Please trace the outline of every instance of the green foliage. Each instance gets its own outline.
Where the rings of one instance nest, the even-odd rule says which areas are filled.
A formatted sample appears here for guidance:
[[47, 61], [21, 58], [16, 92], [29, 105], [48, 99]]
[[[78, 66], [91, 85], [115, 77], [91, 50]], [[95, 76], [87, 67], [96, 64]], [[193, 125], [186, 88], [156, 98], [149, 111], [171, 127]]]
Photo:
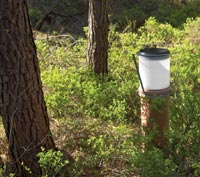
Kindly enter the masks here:
[[[85, 139], [82, 143], [81, 148], [76, 151], [75, 163], [74, 163], [70, 172], [71, 176], [81, 176], [85, 175], [92, 176], [106, 176], [104, 175], [113, 176], [130, 176], [133, 171], [132, 167], [132, 163], [130, 163], [130, 158], [134, 155], [135, 147], [133, 141], [136, 139], [128, 126], [124, 125], [114, 126], [111, 124], [106, 124], [98, 121], [94, 121], [93, 126], [85, 127], [92, 129], [92, 131], [90, 130], [91, 135]], [[83, 136], [83, 131], [81, 135]]]
[[[49, 110], [53, 116], [62, 117], [69, 115], [85, 114], [87, 115], [109, 120], [116, 120], [116, 122], [125, 121], [127, 114], [131, 115], [130, 108], [135, 100], [131, 100], [129, 97], [137, 92], [131, 93], [131, 90], [136, 90], [138, 85], [134, 81], [129, 79], [129, 78], [137, 80], [137, 76], [126, 72], [126, 68], [132, 70], [134, 64], [130, 65], [125, 62], [118, 60], [117, 55], [112, 52], [110, 67], [112, 67], [112, 61], [114, 66], [118, 63], [119, 67], [107, 76], [102, 79], [93, 74], [85, 65], [84, 59], [85, 57], [85, 50], [84, 46], [86, 41], [82, 39], [75, 41], [62, 39], [67, 43], [65, 45], [61, 45], [64, 43], [61, 39], [57, 46], [56, 39], [51, 41], [44, 42], [37, 39], [36, 43], [38, 47], [38, 51], [39, 57], [43, 59], [39, 61], [42, 69], [42, 77], [44, 85], [44, 89], [46, 96], [46, 102]], [[126, 42], [122, 41], [122, 44], [126, 46]], [[55, 46], [51, 47], [51, 43], [55, 43]], [[123, 54], [124, 59], [128, 54]], [[75, 45], [70, 45], [72, 41]], [[125, 46], [123, 50], [127, 50]], [[126, 65], [124, 69], [122, 65]], [[118, 49], [113, 47], [113, 50]]]
[[156, 18], [159, 22], [163, 23], [167, 23], [166, 22], [175, 27], [179, 27], [185, 22], [187, 18], [194, 18], [199, 16], [200, 12], [199, 8], [200, 4], [200, 0], [187, 1], [186, 5], [183, 4], [179, 1], [172, 1], [175, 3], [170, 3], [169, 1], [155, 0], [146, 0], [135, 2], [133, 0], [131, 4], [130, 0], [128, 3], [127, 1], [129, 0], [125, 0], [122, 2], [116, 1], [114, 4], [111, 0], [111, 4], [112, 8], [110, 11], [111, 15], [111, 20], [114, 24], [118, 23], [119, 29], [123, 31], [123, 30], [129, 22], [130, 21], [135, 21], [136, 23], [136, 30], [138, 29], [137, 28], [142, 26], [147, 19], [152, 16]]
[[[199, 16], [200, 12], [199, 5], [200, 7], [200, 0], [188, 0], [186, 5], [182, 4], [181, 1], [173, 1], [174, 3], [164, 0], [145, 0], [141, 1], [119, 0], [109, 0], [108, 8], [110, 20], [112, 25], [117, 25], [119, 30], [123, 31], [129, 23], [130, 21], [135, 22], [134, 30], [137, 30], [137, 28], [142, 26], [147, 19], [152, 16], [156, 17], [157, 21], [164, 23], [166, 22], [172, 25], [172, 26], [179, 27], [185, 22], [187, 18], [194, 18]], [[29, 8], [29, 13], [33, 28], [43, 18], [46, 13], [51, 11], [41, 29], [43, 31], [52, 33], [54, 31], [67, 32], [83, 36], [84, 32], [82, 31], [82, 27], [87, 25], [87, 18], [88, 2], [84, 0], [75, 0], [77, 1], [69, 0], [64, 0], [60, 2], [57, 6], [55, 6], [57, 2], [53, 0], [47, 0], [49, 1], [42, 0], [38, 1], [32, 0], [27, 0]]]
[[39, 21], [38, 17], [42, 17], [42, 12], [39, 10], [34, 8], [30, 8], [29, 11], [29, 16], [31, 17], [32, 21], [34, 24], [37, 23], [38, 19]]
[[4, 165], [0, 167], [0, 176], [3, 177], [15, 177], [16, 175], [17, 174], [13, 173], [6, 174], [6, 165], [5, 167]]
[[154, 148], [156, 149], [144, 151], [144, 153], [139, 152], [135, 155], [134, 159], [132, 159], [136, 169], [137, 174], [141, 176], [142, 177], [153, 177], [157, 176], [166, 177], [172, 176], [172, 175], [176, 170], [176, 166], [173, 162], [173, 161], [165, 157], [165, 155], [160, 149]]
[[[200, 137], [199, 124], [200, 106], [199, 108], [200, 80], [200, 64], [199, 60], [200, 54], [199, 42], [190, 37], [199, 35], [199, 18], [187, 20], [181, 29], [174, 28], [168, 23], [159, 23], [154, 17], [150, 17], [145, 23], [136, 33], [132, 32], [130, 23], [122, 33], [116, 31], [116, 26], [111, 26], [109, 37], [110, 44], [109, 55], [109, 74], [104, 77], [97, 77], [92, 71], [88, 69], [85, 61], [86, 55], [86, 39], [75, 39], [69, 36], [61, 39], [49, 37], [47, 41], [42, 39], [36, 39], [46, 102], [49, 112], [52, 118], [60, 121], [64, 126], [60, 129], [55, 131], [56, 137], [63, 143], [63, 147], [69, 149], [75, 160], [74, 164], [70, 166], [69, 173], [73, 176], [131, 176], [138, 175], [146, 177], [161, 176], [161, 177], [170, 176], [180, 177], [189, 176], [199, 176], [200, 171], [199, 160], [199, 141]], [[139, 120], [140, 114], [140, 103], [137, 91], [139, 85], [136, 71], [133, 63], [133, 59], [132, 55], [136, 55], [137, 51], [142, 48], [144, 44], [157, 44], [157, 47], [164, 47], [170, 49], [171, 75], [171, 85], [173, 89], [173, 93], [170, 104], [170, 131], [167, 135], [169, 140], [168, 147], [162, 150], [157, 148], [146, 149], [143, 153], [141, 149], [141, 143], [150, 141], [153, 137], [155, 132], [144, 138], [141, 137]]]
[[43, 148], [41, 148], [41, 153], [40, 151], [37, 155], [39, 158], [38, 164], [39, 163], [42, 170], [42, 177], [54, 177], [59, 174], [59, 173], [63, 167], [69, 163], [67, 160], [64, 160], [63, 153], [59, 151], [55, 151], [51, 149], [52, 150], [45, 151], [45, 149]]
[[0, 169], [0, 176], [3, 176], [4, 174], [4, 170], [2, 166]]
[[200, 125], [199, 121], [200, 115], [200, 105], [198, 104], [200, 100], [199, 94], [192, 93], [191, 91], [186, 90], [177, 95], [172, 99], [172, 103], [171, 106], [173, 105], [174, 107], [171, 112], [171, 120], [172, 124], [171, 129], [172, 132], [170, 136], [171, 145], [170, 149], [172, 154], [173, 154], [173, 159], [174, 161], [178, 166], [179, 171], [180, 175], [185, 176], [183, 175], [190, 171], [194, 172], [194, 176], [198, 176], [200, 167], [199, 164], [200, 155], [199, 151], [200, 135], [199, 127]]
[[[136, 173], [142, 177], [149, 177], [160, 176], [164, 177], [173, 176], [177, 177], [194, 176], [196, 177], [199, 176], [200, 165], [199, 163], [200, 155], [199, 150], [200, 136], [199, 125], [200, 107], [199, 103], [200, 99], [199, 95], [193, 93], [190, 91], [186, 90], [177, 94], [171, 98], [170, 114], [170, 131], [167, 135], [169, 142], [167, 147], [161, 150], [161, 149], [149, 147], [142, 152], [138, 148], [134, 156], [132, 156], [132, 162], [134, 166]], [[150, 134], [144, 141], [148, 141], [148, 138], [152, 138]]]
[[[130, 177], [134, 176], [149, 177], [166, 177], [170, 176], [177, 177], [200, 177], [200, 128], [200, 59], [200, 17], [200, 0], [194, 0], [184, 5], [180, 3], [165, 3], [159, 0], [147, 0], [135, 2], [128, 0], [117, 0], [109, 1], [112, 5], [109, 12], [111, 22], [109, 36], [109, 74], [104, 77], [98, 77], [86, 66], [86, 53], [87, 39], [75, 37], [68, 34], [60, 36], [58, 31], [64, 32], [66, 31], [87, 36], [88, 27], [82, 28], [87, 25], [86, 19], [87, 11], [86, 1], [80, 0], [75, 1], [65, 0], [52, 11], [60, 15], [50, 14], [51, 24], [44, 24], [42, 30], [50, 32], [52, 36], [36, 32], [36, 42], [46, 102], [51, 120], [52, 131], [58, 147], [67, 150], [74, 159], [74, 163], [68, 164], [60, 151], [46, 150], [42, 149], [38, 156], [43, 177], [60, 175], [60, 171], [67, 165], [69, 174], [74, 177], [87, 176]], [[137, 74], [133, 62], [133, 56], [147, 44], [155, 44], [159, 47], [169, 48], [170, 52], [171, 72], [171, 85], [173, 92], [170, 98], [170, 130], [166, 135], [169, 141], [168, 146], [162, 149], [151, 147], [142, 150], [141, 144], [145, 142], [147, 144], [152, 140], [156, 133], [156, 128], [146, 137], [141, 137], [140, 126], [140, 100], [137, 93], [139, 84]], [[54, 1], [33, 1], [28, 1], [32, 7], [28, 10], [34, 27]], [[1, 134], [0, 149], [0, 154], [3, 158], [7, 149], [5, 137]], [[0, 167], [0, 176], [5, 175], [5, 169]], [[25, 169], [31, 174], [31, 169], [22, 164]], [[16, 176], [13, 172], [6, 176]], [[159, 110], [159, 103], [155, 107]]]
[[186, 23], [184, 25], [184, 29], [188, 39], [191, 43], [199, 44], [200, 42], [200, 17], [198, 17], [194, 19], [192, 18], [187, 19]]
[[159, 21], [163, 22], [167, 22], [173, 26], [178, 27], [179, 27], [185, 22], [187, 18], [194, 18], [199, 16], [200, 11], [199, 9], [200, 1], [196, 0], [192, 0], [194, 1], [189, 2], [188, 1], [186, 5], [181, 4], [163, 3], [161, 3], [159, 7], [152, 15], [156, 17]]
[[[31, 175], [32, 175], [32, 173], [31, 169], [24, 164], [24, 162], [21, 163], [22, 166], [25, 170], [26, 171]], [[14, 176], [15, 176], [15, 175], [14, 174]]]
[[136, 6], [137, 7], [135, 7], [128, 9], [124, 10], [123, 13], [122, 17], [126, 18], [126, 20], [131, 20], [129, 21], [134, 20], [138, 21], [141, 20], [146, 19], [146, 15], [142, 9]]
[[10, 173], [9, 176], [10, 177], [14, 177], [17, 176], [13, 173]]
[[140, 42], [144, 44], [147, 43], [154, 44], [154, 43], [159, 45], [168, 44], [166, 45], [177, 43], [181, 41], [182, 41], [183, 33], [179, 30], [175, 28], [174, 28], [169, 24], [163, 24], [158, 22], [154, 17], [150, 17], [146, 22], [145, 25], [138, 30], [141, 36], [140, 38]]

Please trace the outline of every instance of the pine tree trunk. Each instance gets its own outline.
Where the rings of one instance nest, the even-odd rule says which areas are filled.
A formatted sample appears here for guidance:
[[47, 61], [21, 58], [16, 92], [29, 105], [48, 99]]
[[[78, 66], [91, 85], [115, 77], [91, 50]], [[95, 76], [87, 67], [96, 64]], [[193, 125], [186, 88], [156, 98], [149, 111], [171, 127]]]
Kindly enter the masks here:
[[[9, 145], [9, 152], [10, 162], [14, 168], [16, 173], [20, 177], [37, 176], [41, 176], [41, 171], [37, 162], [38, 160], [36, 154], [40, 151], [40, 147], [42, 146], [47, 149], [55, 149], [55, 145], [50, 132], [49, 123], [49, 119], [48, 117], [43, 94], [38, 61], [36, 54], [36, 49], [33, 38], [25, 0], [1, 0], [0, 3], [0, 111], [2, 118]], [[25, 170], [24, 166], [28, 167], [32, 171], [32, 175]]]
[[87, 61], [89, 65], [90, 66], [91, 66], [96, 74], [107, 74], [108, 72], [107, 60], [108, 56], [108, 30], [109, 30], [108, 26], [109, 22], [108, 23], [107, 5], [108, 0], [89, 0], [89, 9], [88, 20], [89, 24], [88, 41], [88, 46]]

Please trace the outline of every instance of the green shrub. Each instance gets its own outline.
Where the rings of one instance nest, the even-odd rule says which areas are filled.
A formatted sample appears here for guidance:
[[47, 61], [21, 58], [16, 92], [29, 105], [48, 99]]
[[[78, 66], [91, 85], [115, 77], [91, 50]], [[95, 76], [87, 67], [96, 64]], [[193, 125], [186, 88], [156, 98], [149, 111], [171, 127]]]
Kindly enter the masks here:
[[161, 46], [166, 44], [167, 45], [178, 43], [182, 40], [183, 34], [180, 30], [177, 29], [172, 27], [171, 25], [166, 23], [166, 24], [159, 23], [154, 17], [150, 17], [145, 23], [145, 25], [138, 30], [140, 35], [140, 43], [143, 44], [158, 44], [158, 46], [161, 45]]
[[170, 149], [173, 156], [173, 158], [174, 162], [178, 165], [180, 174], [182, 173], [184, 174], [189, 173], [193, 174], [194, 173], [199, 173], [200, 168], [199, 163], [200, 155], [199, 151], [200, 135], [199, 127], [200, 125], [199, 121], [200, 115], [200, 107], [199, 103], [200, 99], [199, 94], [192, 93], [191, 91], [186, 90], [181, 93], [177, 94], [171, 101], [171, 126]]
[[[64, 122], [65, 132], [60, 132], [65, 138], [65, 146], [70, 149], [74, 156], [75, 162], [70, 168], [70, 173], [73, 176], [133, 176], [137, 174], [141, 176], [174, 176], [178, 177], [191, 176], [199, 176], [200, 171], [199, 162], [199, 141], [200, 137], [199, 126], [199, 106], [200, 74], [199, 70], [200, 64], [199, 60], [200, 52], [200, 48], [197, 42], [189, 39], [193, 32], [198, 35], [199, 19], [190, 19], [184, 24], [184, 28], [180, 29], [175, 28], [168, 24], [159, 23], [153, 16], [146, 21], [144, 26], [139, 29], [137, 33], [130, 32], [130, 26], [122, 33], [117, 32], [114, 26], [111, 26], [109, 37], [110, 42], [109, 57], [109, 74], [104, 77], [97, 77], [92, 71], [88, 69], [85, 60], [86, 39], [77, 40], [70, 38], [59, 40], [51, 40], [47, 42], [37, 41], [38, 51], [42, 73], [42, 78], [44, 86], [45, 97], [50, 115], [55, 118], [63, 118], [61, 122]], [[148, 142], [152, 135], [141, 137], [139, 120], [140, 114], [140, 101], [137, 91], [139, 84], [137, 74], [134, 66], [132, 54], [134, 55], [146, 44], [158, 43], [158, 47], [170, 48], [171, 76], [171, 86], [174, 92], [170, 103], [170, 131], [167, 136], [169, 140], [168, 147], [162, 149], [155, 148], [147, 149], [143, 153], [141, 149], [141, 142]]]
[[194, 19], [190, 18], [189, 17], [184, 25], [184, 30], [186, 34], [186, 36], [189, 41], [190, 42], [194, 44], [200, 44], [200, 17], [198, 17]]
[[55, 151], [51, 149], [52, 150], [45, 151], [45, 149], [43, 148], [41, 148], [41, 152], [40, 152], [36, 155], [39, 157], [39, 161], [38, 162], [42, 170], [42, 177], [54, 177], [59, 174], [59, 173], [63, 167], [69, 163], [67, 160], [64, 160], [63, 153], [59, 151]]
[[5, 172], [4, 168], [2, 167], [0, 167], [0, 176], [3, 176]]
[[152, 150], [145, 150], [143, 153], [141, 152], [136, 153], [135, 157], [133, 159], [133, 163], [137, 174], [142, 177], [156, 177], [154, 176], [167, 177], [172, 176], [173, 172], [176, 170], [176, 166], [173, 162], [173, 161], [165, 157], [165, 155], [160, 149], [156, 149], [156, 148]]

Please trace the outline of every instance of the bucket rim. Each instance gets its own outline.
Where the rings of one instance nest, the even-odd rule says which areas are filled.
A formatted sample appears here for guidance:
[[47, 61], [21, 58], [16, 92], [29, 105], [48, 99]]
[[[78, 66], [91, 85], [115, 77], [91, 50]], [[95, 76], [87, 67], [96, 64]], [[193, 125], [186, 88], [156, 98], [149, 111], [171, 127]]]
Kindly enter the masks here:
[[141, 49], [138, 53], [138, 56], [153, 57], [167, 56], [167, 58], [170, 54], [170, 51], [168, 49], [164, 48], [143, 48], [145, 49]]

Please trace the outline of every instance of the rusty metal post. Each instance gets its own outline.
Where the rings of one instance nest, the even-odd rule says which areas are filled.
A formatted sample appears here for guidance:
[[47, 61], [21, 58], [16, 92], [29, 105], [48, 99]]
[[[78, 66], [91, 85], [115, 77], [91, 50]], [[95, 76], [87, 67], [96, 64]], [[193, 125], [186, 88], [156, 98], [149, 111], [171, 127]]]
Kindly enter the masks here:
[[142, 135], [145, 136], [153, 132], [154, 131], [156, 132], [151, 143], [154, 146], [162, 148], [166, 146], [168, 141], [165, 135], [169, 129], [169, 109], [170, 91], [170, 88], [154, 91], [146, 91], [144, 95], [143, 90], [139, 90], [139, 92], [141, 103], [141, 125]]

